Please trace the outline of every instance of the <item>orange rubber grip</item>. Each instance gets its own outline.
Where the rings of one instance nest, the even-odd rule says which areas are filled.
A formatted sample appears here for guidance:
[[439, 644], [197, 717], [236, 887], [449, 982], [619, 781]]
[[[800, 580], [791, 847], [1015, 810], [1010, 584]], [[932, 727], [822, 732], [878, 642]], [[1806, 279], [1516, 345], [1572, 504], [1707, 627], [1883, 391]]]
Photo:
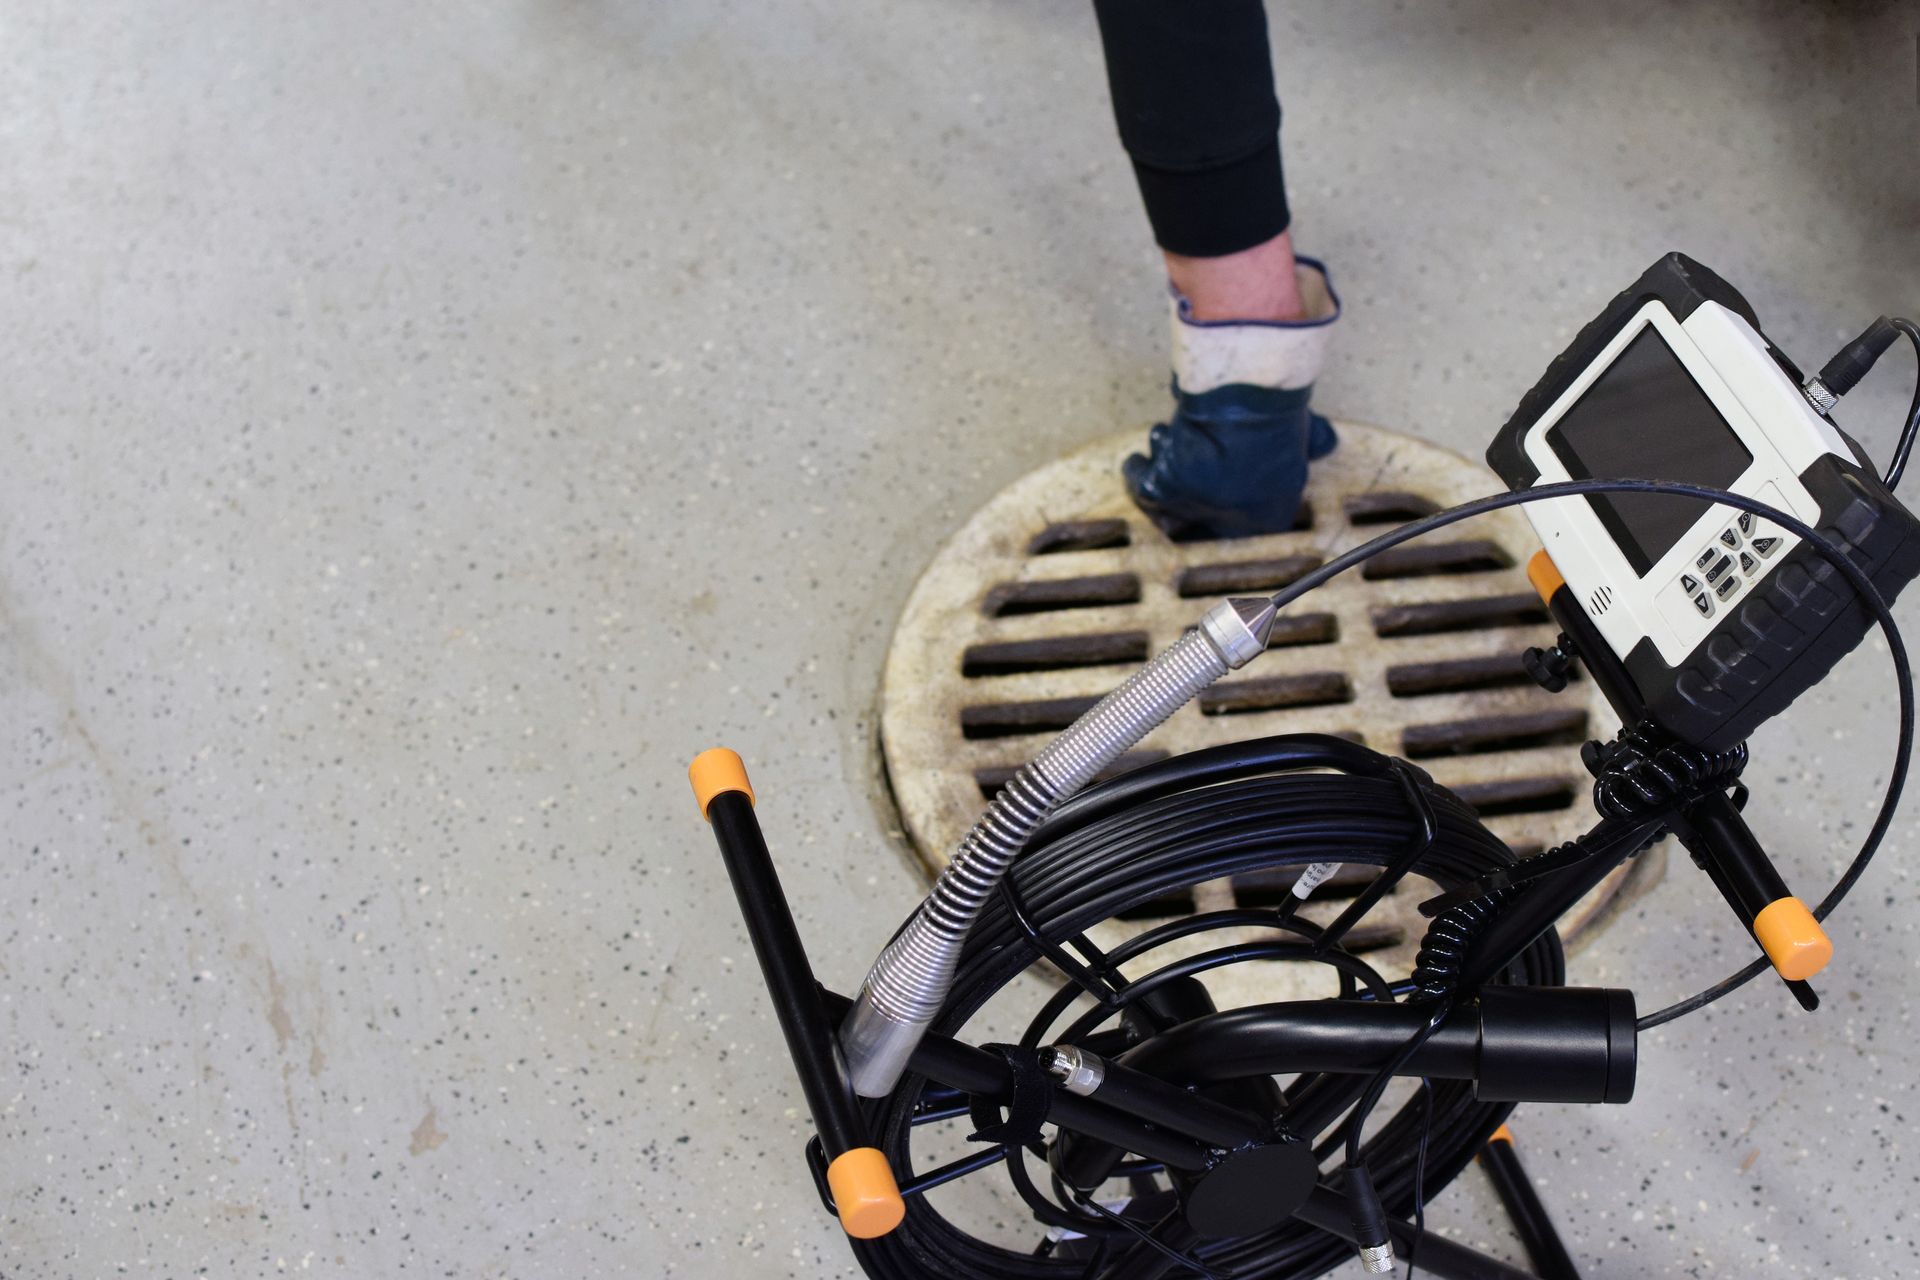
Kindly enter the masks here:
[[712, 800], [723, 792], [734, 791], [744, 793], [751, 804], [756, 800], [742, 760], [738, 754], [728, 748], [712, 748], [697, 755], [690, 764], [688, 774], [702, 815], [706, 816]]
[[1564, 578], [1546, 551], [1542, 549], [1531, 557], [1527, 566], [1527, 576], [1543, 602], [1550, 602], [1552, 597], [1565, 583]]
[[905, 1214], [904, 1201], [885, 1155], [877, 1148], [863, 1147], [845, 1151], [830, 1163], [827, 1170], [827, 1181], [843, 1228], [849, 1236], [859, 1239], [873, 1239], [888, 1234], [900, 1224]]
[[1833, 944], [1811, 912], [1797, 897], [1788, 896], [1775, 900], [1757, 914], [1753, 922], [1754, 933], [1777, 971], [1787, 980], [1805, 980], [1820, 972], [1833, 957]]

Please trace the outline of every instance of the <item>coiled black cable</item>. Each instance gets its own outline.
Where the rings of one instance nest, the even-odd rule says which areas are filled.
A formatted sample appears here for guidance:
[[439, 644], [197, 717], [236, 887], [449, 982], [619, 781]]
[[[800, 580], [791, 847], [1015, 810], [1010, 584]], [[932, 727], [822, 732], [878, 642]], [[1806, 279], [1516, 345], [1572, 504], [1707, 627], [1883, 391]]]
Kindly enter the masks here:
[[[1173, 889], [1263, 867], [1325, 861], [1384, 862], [1393, 846], [1378, 826], [1383, 814], [1399, 814], [1403, 842], [1411, 825], [1396, 784], [1375, 776], [1332, 781], [1335, 775], [1247, 777], [1231, 784], [1208, 778], [1204, 751], [1144, 770], [1115, 789], [1126, 797], [1117, 810], [1102, 807], [1101, 788], [1067, 807], [1036, 835], [1017, 871], [1029, 908], [1049, 939], [1064, 938]], [[1273, 597], [1278, 608], [1382, 551], [1471, 517], [1537, 501], [1612, 493], [1672, 494], [1760, 515], [1798, 536], [1844, 576], [1888, 640], [1900, 713], [1896, 746], [1882, 803], [1854, 859], [1812, 914], [1824, 920], [1864, 873], [1893, 821], [1909, 766], [1916, 726], [1911, 664], [1887, 602], [1840, 545], [1790, 514], [1739, 494], [1706, 486], [1656, 481], [1584, 479], [1491, 496], [1404, 524], [1327, 562]], [[1084, 1265], [1007, 1249], [973, 1238], [918, 1197], [912, 1197], [902, 1229], [856, 1248], [863, 1266], [878, 1280], [1060, 1280], [1083, 1273]], [[990, 903], [968, 940], [951, 998], [936, 1030], [950, 1035], [1039, 954], [1000, 902]], [[1291, 1223], [1269, 1232], [1204, 1248], [1206, 1261], [1247, 1280], [1318, 1275], [1344, 1257], [1345, 1247], [1329, 1236]], [[1511, 854], [1447, 793], [1435, 791], [1442, 834], [1417, 869], [1449, 889], [1512, 861]], [[1434, 1089], [1435, 1160], [1424, 1190], [1428, 1195], [1451, 1180], [1509, 1108], [1474, 1103], [1468, 1086], [1445, 1084]], [[1361, 1150], [1388, 1211], [1403, 1217], [1413, 1204], [1414, 1118], [1403, 1107]], [[869, 1115], [898, 1170], [912, 1168], [907, 1138], [922, 1081], [911, 1077]], [[1704, 1006], [1768, 968], [1763, 957], [1714, 986], [1639, 1020], [1642, 1031]], [[1562, 966], [1551, 930], [1515, 963], [1509, 981], [1557, 983]], [[1269, 787], [1288, 798], [1277, 810], [1231, 812], [1227, 807]], [[1187, 783], [1200, 784], [1189, 800], [1178, 799]]]
[[1733, 785], [1749, 761], [1749, 748], [1744, 741], [1724, 750], [1709, 750], [1677, 743], [1665, 737], [1656, 726], [1643, 724], [1626, 727], [1602, 751], [1604, 761], [1592, 792], [1596, 809], [1604, 817], [1626, 820], [1653, 813], [1682, 798]]
[[[1066, 806], [1041, 830], [1014, 870], [1027, 915], [1056, 942], [1139, 905], [1203, 882], [1269, 868], [1333, 861], [1382, 865], [1405, 850], [1421, 827], [1386, 757], [1339, 741], [1291, 736], [1176, 756], [1093, 790]], [[914, 1196], [904, 1224], [888, 1237], [856, 1245], [862, 1266], [877, 1280], [1078, 1280], [1088, 1264], [981, 1240], [922, 1196]], [[987, 906], [963, 954], [952, 997], [936, 1032], [956, 1035], [993, 995], [1031, 966], [1038, 953], [1002, 900]], [[1350, 1251], [1340, 1241], [1304, 1224], [1290, 1222], [1250, 1237], [1208, 1243], [1197, 1252], [1207, 1265], [1241, 1280], [1304, 1280], [1334, 1267]], [[1414, 871], [1450, 890], [1515, 861], [1511, 853], [1457, 796], [1431, 784], [1422, 787], [1438, 830]], [[1464, 1167], [1511, 1106], [1476, 1102], [1467, 1082], [1435, 1082], [1423, 1188], [1430, 1198]], [[1413, 1210], [1424, 1100], [1415, 1099], [1384, 1121], [1366, 1142], [1363, 1155], [1389, 1213], [1404, 1218]], [[925, 1081], [911, 1075], [891, 1097], [871, 1105], [868, 1120], [901, 1177], [911, 1176], [911, 1115]], [[1553, 985], [1565, 978], [1557, 937], [1550, 931], [1520, 956], [1505, 976], [1512, 983]], [[1053, 1208], [1078, 1213], [1072, 1228], [1119, 1250], [1131, 1247], [1125, 1230], [1057, 1203]], [[1135, 987], [1154, 976], [1138, 970], [1145, 954], [1128, 965]], [[1021, 1195], [1040, 1195], [1032, 1177], [1019, 1173]], [[1296, 772], [1307, 765], [1348, 767], [1352, 772]]]
[[1457, 988], [1468, 951], [1481, 930], [1513, 895], [1513, 889], [1502, 887], [1447, 909], [1430, 922], [1416, 957], [1412, 977], [1418, 999], [1450, 1000]]

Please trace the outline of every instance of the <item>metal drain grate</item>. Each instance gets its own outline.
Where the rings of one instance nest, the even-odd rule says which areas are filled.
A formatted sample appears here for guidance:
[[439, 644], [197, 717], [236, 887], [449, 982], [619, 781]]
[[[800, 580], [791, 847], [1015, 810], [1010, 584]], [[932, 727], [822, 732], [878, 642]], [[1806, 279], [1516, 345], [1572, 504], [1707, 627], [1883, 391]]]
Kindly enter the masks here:
[[[1131, 508], [1118, 480], [1118, 461], [1138, 443], [1132, 431], [1089, 447], [1018, 480], [974, 516], [939, 553], [911, 595], [888, 656], [881, 714], [885, 759], [906, 829], [931, 867], [939, 867], [985, 803], [1042, 744], [1197, 618], [1206, 600], [1276, 590], [1384, 528], [1488, 492], [1492, 480], [1481, 467], [1427, 443], [1371, 427], [1341, 424], [1342, 447], [1314, 468], [1309, 500], [1292, 532], [1245, 540], [1173, 542]], [[1551, 696], [1527, 680], [1519, 654], [1553, 634], [1521, 567], [1537, 544], [1523, 516], [1504, 512], [1392, 550], [1313, 593], [1279, 619], [1266, 656], [1178, 713], [1117, 765], [1115, 773], [1195, 747], [1279, 732], [1331, 732], [1416, 761], [1479, 808], [1489, 825], [1523, 856], [1574, 836], [1591, 821], [1577, 744], [1614, 728], [1608, 708], [1588, 683]], [[1137, 928], [1195, 910], [1278, 901], [1293, 873], [1277, 872], [1204, 886], [1135, 911]], [[1403, 953], [1384, 957], [1388, 967], [1407, 968], [1420, 930], [1413, 886], [1392, 896], [1355, 945]], [[1591, 926], [1626, 887], [1657, 875], [1660, 858], [1648, 854], [1596, 891], [1570, 925], [1569, 934]], [[1357, 869], [1314, 895], [1330, 909], [1361, 890], [1369, 874]]]

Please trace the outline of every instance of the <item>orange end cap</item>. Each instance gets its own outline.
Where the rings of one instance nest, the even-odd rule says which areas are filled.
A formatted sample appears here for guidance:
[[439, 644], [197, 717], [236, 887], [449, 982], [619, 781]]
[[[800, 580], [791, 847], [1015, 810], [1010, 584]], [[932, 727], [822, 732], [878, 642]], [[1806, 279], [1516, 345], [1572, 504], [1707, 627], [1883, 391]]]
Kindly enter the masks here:
[[1772, 902], [1755, 917], [1753, 924], [1755, 934], [1776, 970], [1788, 980], [1804, 980], [1821, 971], [1831, 959], [1834, 951], [1831, 941], [1811, 912], [1797, 897], [1787, 896]]
[[1528, 561], [1527, 576], [1543, 602], [1550, 602], [1552, 597], [1565, 583], [1564, 578], [1544, 549], [1535, 553]]
[[1511, 1146], [1514, 1141], [1513, 1136], [1507, 1125], [1503, 1123], [1489, 1137], [1488, 1142], [1504, 1142]]
[[712, 748], [697, 755], [689, 765], [688, 775], [701, 810], [704, 817], [713, 799], [723, 792], [736, 791], [746, 795], [751, 804], [755, 798], [743, 762], [738, 754], [728, 748]]
[[900, 1224], [905, 1214], [904, 1200], [885, 1156], [876, 1147], [853, 1148], [836, 1157], [828, 1166], [827, 1179], [843, 1228], [849, 1236], [859, 1239], [874, 1239], [888, 1234]]

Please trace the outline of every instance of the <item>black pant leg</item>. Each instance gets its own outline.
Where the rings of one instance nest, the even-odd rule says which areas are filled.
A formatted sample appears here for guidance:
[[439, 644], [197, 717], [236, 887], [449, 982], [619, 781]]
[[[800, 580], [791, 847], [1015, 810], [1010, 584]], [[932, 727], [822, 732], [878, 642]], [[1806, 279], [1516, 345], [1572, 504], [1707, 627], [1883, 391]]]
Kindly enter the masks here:
[[1157, 243], [1169, 252], [1192, 256], [1218, 256], [1253, 247], [1286, 230], [1290, 222], [1278, 142], [1280, 108], [1274, 88], [1263, 0], [1094, 0], [1121, 140], [1130, 156]]

